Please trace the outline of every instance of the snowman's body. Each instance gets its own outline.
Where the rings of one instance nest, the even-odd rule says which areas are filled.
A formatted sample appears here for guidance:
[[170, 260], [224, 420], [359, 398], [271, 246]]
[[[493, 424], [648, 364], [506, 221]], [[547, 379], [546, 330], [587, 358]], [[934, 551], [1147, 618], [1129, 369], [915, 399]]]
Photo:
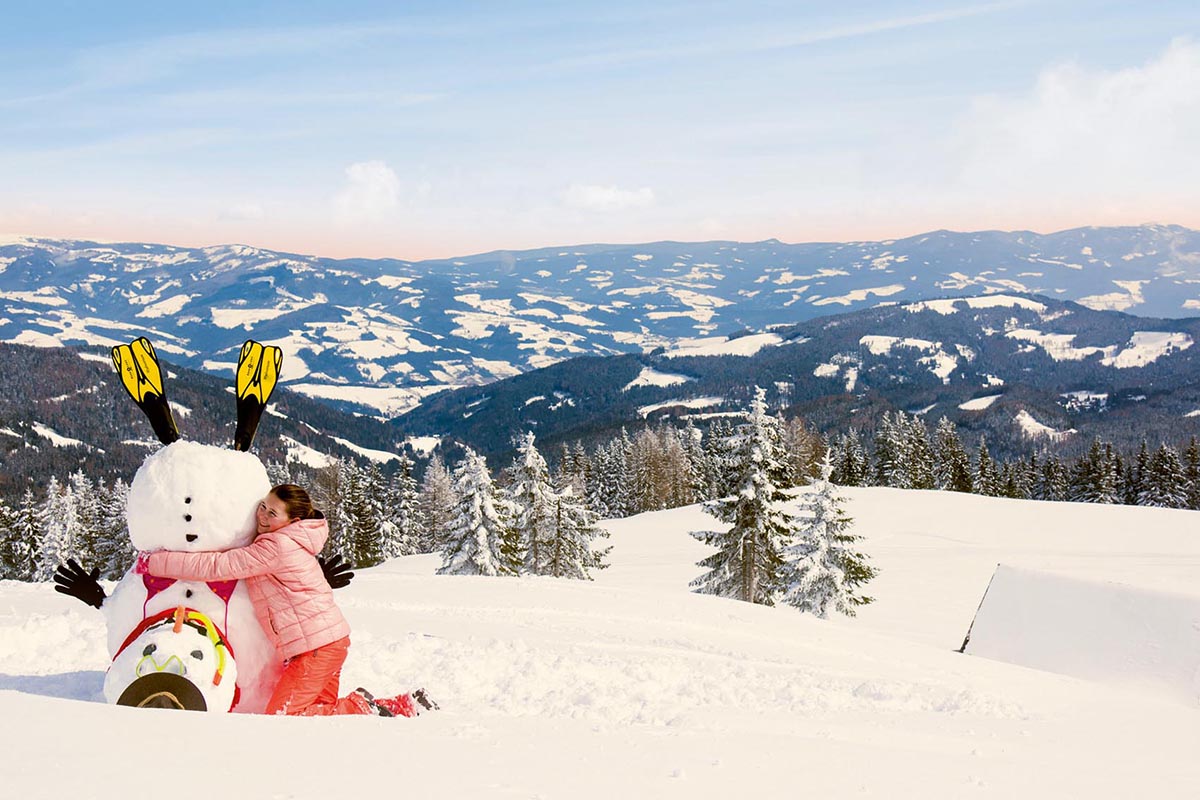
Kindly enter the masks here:
[[[179, 440], [151, 455], [140, 467], [130, 487], [127, 517], [132, 544], [139, 550], [218, 551], [244, 546], [254, 540], [256, 506], [270, 489], [270, 482], [260, 459], [248, 453]], [[114, 658], [130, 636], [145, 619], [165, 610], [181, 607], [205, 614], [225, 636], [236, 659], [236, 674], [240, 698], [233, 710], [250, 713], [263, 712], [283, 668], [273, 643], [257, 620], [244, 581], [207, 584], [193, 581], [172, 581], [128, 572], [101, 606], [107, 622], [109, 652]], [[124, 689], [140, 676], [132, 672], [128, 660], [115, 659], [105, 682], [105, 698], [115, 703]], [[198, 686], [203, 693], [212, 691], [210, 687]], [[221, 698], [228, 687], [216, 692]], [[139, 639], [134, 648], [145, 647]]]

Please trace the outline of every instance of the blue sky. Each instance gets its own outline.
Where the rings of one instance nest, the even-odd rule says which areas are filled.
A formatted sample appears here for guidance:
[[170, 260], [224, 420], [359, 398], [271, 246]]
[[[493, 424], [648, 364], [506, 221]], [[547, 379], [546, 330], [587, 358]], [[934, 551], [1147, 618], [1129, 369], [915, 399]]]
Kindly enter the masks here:
[[592, 242], [721, 239], [800, 241], [891, 238], [938, 228], [1055, 230], [1074, 226], [1160, 222], [1200, 225], [1200, 6], [1194, 2], [1123, 3], [1054, 1], [970, 3], [618, 2], [540, 3], [29, 3], [0, 13], [0, 233], [200, 245], [233, 242], [329, 256], [441, 257], [490, 250]]

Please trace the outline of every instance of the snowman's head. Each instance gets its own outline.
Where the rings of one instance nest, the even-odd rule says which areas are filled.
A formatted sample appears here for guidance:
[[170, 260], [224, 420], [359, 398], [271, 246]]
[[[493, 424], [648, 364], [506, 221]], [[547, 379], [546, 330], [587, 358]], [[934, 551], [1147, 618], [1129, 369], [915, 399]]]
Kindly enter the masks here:
[[136, 473], [129, 490], [127, 517], [132, 544], [139, 550], [214, 551], [244, 546], [253, 540], [255, 533], [255, 511], [259, 502], [272, 487], [265, 469], [257, 457], [248, 453], [182, 440], [178, 440], [148, 457]]
[[[115, 657], [105, 677], [104, 693], [109, 702], [125, 705], [220, 711], [228, 711], [234, 702], [237, 677], [237, 666], [216, 623], [201, 613], [183, 608], [163, 612], [148, 619], [131, 634]], [[170, 695], [172, 701], [165, 703], [158, 702], [163, 695]]]

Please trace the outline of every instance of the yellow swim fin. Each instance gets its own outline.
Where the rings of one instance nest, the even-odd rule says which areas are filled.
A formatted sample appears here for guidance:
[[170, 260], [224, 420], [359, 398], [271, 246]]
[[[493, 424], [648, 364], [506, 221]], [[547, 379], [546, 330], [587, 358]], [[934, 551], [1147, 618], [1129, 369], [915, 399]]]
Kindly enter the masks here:
[[112, 348], [112, 359], [124, 387], [148, 418], [158, 439], [164, 444], [168, 444], [180, 438], [179, 433], [166, 397], [162, 372], [153, 346], [147, 338], [140, 337], [129, 344], [123, 344]]
[[244, 451], [249, 449], [264, 409], [273, 391], [281, 373], [283, 354], [280, 348], [248, 340], [242, 346], [236, 372], [236, 388], [238, 423], [234, 439], [234, 449]]

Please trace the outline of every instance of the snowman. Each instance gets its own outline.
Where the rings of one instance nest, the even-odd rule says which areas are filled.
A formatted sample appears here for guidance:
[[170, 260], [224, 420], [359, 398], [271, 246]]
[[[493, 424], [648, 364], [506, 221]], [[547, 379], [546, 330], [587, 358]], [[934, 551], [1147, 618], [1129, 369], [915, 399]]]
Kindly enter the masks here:
[[[127, 572], [108, 597], [97, 581], [98, 571], [86, 572], [72, 560], [55, 574], [56, 590], [100, 608], [106, 619], [111, 663], [104, 680], [104, 694], [108, 702], [125, 705], [255, 713], [263, 712], [283, 670], [274, 645], [258, 622], [243, 581], [198, 582], [166, 579]], [[281, 350], [249, 340], [242, 346], [237, 371], [238, 423], [233, 450], [180, 439], [164, 390], [161, 370], [150, 341], [143, 338], [113, 348], [113, 361], [125, 387], [146, 414], [163, 447], [146, 458], [131, 482], [126, 513], [131, 543], [137, 550], [220, 551], [248, 545], [256, 535], [255, 509], [272, 486], [262, 462], [247, 451], [281, 368]], [[345, 566], [321, 562], [332, 586], [348, 583]]]

